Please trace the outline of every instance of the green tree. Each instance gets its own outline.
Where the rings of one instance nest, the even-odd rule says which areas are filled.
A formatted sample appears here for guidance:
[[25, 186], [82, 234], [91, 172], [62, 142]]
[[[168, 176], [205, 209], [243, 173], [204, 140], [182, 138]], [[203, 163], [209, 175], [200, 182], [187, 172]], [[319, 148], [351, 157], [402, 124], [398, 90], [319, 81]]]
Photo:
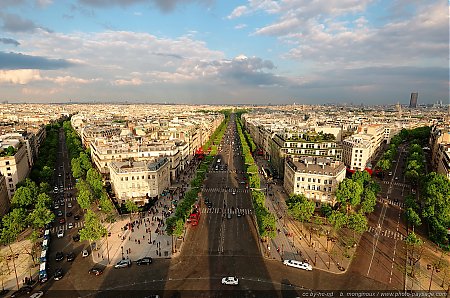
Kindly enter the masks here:
[[77, 201], [82, 209], [89, 209], [91, 205], [94, 200], [92, 193], [91, 194], [90, 190], [82, 189], [83, 190], [79, 190]]
[[47, 207], [47, 208], [51, 206], [52, 200], [46, 193], [42, 193], [38, 195], [37, 200], [35, 207], [36, 209], [39, 206], [43, 207]]
[[415, 271], [416, 263], [419, 262], [422, 256], [424, 249], [424, 243], [414, 232], [410, 232], [405, 239], [406, 247], [409, 255], [409, 259], [411, 270], [410, 276], [415, 277]]
[[363, 195], [364, 198], [361, 204], [361, 212], [366, 213], [371, 213], [373, 212], [376, 205], [376, 195], [369, 189], [365, 189]]
[[340, 230], [342, 227], [346, 226], [348, 222], [348, 218], [347, 214], [344, 213], [336, 210], [334, 210], [331, 214], [328, 219], [328, 221], [332, 224], [336, 231]]
[[90, 168], [87, 172], [86, 177], [86, 181], [91, 187], [94, 194], [95, 198], [99, 199], [102, 193], [103, 187], [102, 179], [100, 174], [96, 169], [92, 168]]
[[78, 179], [79, 178], [83, 177], [85, 174], [85, 172], [83, 168], [82, 167], [80, 160], [77, 158], [73, 158], [71, 161], [72, 174], [74, 178]]
[[81, 152], [79, 156], [80, 164], [81, 162], [81, 167], [86, 171], [87, 171], [92, 168], [92, 165], [89, 157], [85, 152]]
[[132, 200], [126, 200], [125, 205], [126, 210], [130, 213], [130, 222], [132, 218], [132, 214], [138, 212], [139, 209], [136, 203]]
[[51, 179], [53, 175], [53, 171], [50, 166], [45, 165], [40, 172], [40, 179], [43, 181], [51, 181]]
[[49, 193], [51, 190], [50, 184], [46, 182], [41, 182], [39, 185], [39, 193]]
[[105, 192], [103, 192], [100, 198], [99, 202], [99, 206], [102, 212], [105, 216], [105, 220], [109, 222], [113, 222], [116, 214], [114, 205], [113, 204]]
[[27, 218], [27, 222], [34, 228], [36, 229], [45, 227], [45, 225], [51, 222], [55, 217], [54, 213], [46, 207], [38, 205], [32, 212], [28, 214]]
[[417, 213], [413, 208], [408, 208], [406, 211], [406, 216], [407, 220], [413, 227], [413, 231], [416, 226], [420, 226], [422, 223], [420, 217]]
[[390, 160], [388, 159], [383, 158], [379, 160], [376, 165], [378, 167], [383, 171], [386, 171], [390, 169], [392, 165]]
[[315, 208], [315, 204], [312, 200], [308, 200], [303, 194], [297, 194], [299, 195], [294, 195], [290, 196], [286, 203], [288, 207], [289, 214], [293, 216], [296, 220], [298, 220], [302, 222], [310, 220], [310, 219], [314, 212]]
[[367, 230], [368, 224], [366, 217], [363, 214], [359, 213], [353, 213], [348, 216], [348, 227], [358, 234], [361, 234]]
[[18, 208], [26, 208], [32, 206], [34, 202], [33, 194], [30, 188], [29, 188], [25, 186], [20, 186], [16, 191], [11, 201], [13, 207]]
[[[5, 234], [5, 237], [11, 237], [12, 234], [17, 235], [15, 236], [13, 242], [17, 237], [26, 227], [26, 213], [24, 209], [22, 208], [13, 208], [12, 211], [5, 215], [2, 219], [2, 224], [3, 228], [2, 233], [2, 238], [4, 233], [10, 233], [7, 235]], [[11, 238], [6, 238], [9, 239]]]
[[106, 229], [101, 223], [99, 219], [96, 214], [92, 211], [88, 209], [85, 215], [85, 225], [82, 230], [81, 228], [80, 235], [80, 240], [96, 241], [107, 235], [107, 231]]
[[363, 187], [359, 183], [347, 178], [340, 182], [336, 191], [336, 198], [343, 206], [348, 207], [348, 205], [355, 207], [360, 204], [361, 200], [361, 195], [363, 191]]
[[326, 204], [322, 204], [320, 211], [322, 215], [323, 216], [327, 218], [330, 216], [333, 210], [334, 209], [330, 206], [332, 205]]

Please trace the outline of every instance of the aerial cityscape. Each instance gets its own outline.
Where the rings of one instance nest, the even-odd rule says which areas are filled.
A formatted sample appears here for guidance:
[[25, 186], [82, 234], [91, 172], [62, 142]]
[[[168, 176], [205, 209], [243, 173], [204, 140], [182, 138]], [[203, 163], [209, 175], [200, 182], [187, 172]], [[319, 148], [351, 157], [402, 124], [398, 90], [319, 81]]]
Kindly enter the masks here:
[[449, 3], [441, 1], [374, 1], [234, 0], [230, 1], [124, 0], [0, 0], [0, 297], [414, 297], [450, 297], [450, 188]]

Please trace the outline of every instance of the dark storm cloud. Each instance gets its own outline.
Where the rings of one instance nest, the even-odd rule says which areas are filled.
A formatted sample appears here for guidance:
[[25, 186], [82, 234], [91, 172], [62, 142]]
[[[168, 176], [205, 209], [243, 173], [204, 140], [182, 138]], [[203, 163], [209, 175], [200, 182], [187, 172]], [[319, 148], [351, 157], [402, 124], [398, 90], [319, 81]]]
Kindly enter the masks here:
[[88, 5], [98, 7], [107, 7], [115, 5], [124, 7], [129, 6], [140, 3], [146, 3], [154, 5], [159, 9], [164, 12], [170, 12], [174, 10], [178, 4], [183, 4], [183, 5], [195, 2], [207, 4], [213, 1], [211, 0], [79, 0], [79, 2]]
[[18, 41], [10, 38], [0, 38], [0, 43], [9, 44], [16, 45], [14, 46], [18, 46], [21, 44]]
[[26, 55], [18, 53], [10, 53], [0, 52], [0, 69], [5, 70], [30, 69], [52, 70], [55, 69], [67, 68], [75, 64], [63, 59], [51, 59], [44, 57]]

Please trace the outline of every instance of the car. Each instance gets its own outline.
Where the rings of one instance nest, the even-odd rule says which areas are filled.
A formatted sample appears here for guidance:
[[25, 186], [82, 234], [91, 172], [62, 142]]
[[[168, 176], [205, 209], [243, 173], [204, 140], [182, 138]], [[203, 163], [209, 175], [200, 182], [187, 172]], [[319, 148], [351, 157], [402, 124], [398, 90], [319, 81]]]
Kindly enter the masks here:
[[101, 275], [103, 273], [103, 269], [102, 269], [98, 267], [95, 267], [91, 268], [88, 272], [89, 274], [97, 276]]
[[283, 263], [284, 265], [293, 267], [305, 270], [310, 271], [312, 270], [312, 266], [309, 264], [305, 262], [301, 262], [296, 260], [284, 260]]
[[58, 177], [62, 177], [62, 174], [60, 173], [59, 172]]
[[67, 205], [68, 208], [72, 208], [72, 203], [70, 201]]
[[58, 231], [57, 234], [57, 238], [63, 238], [64, 236], [64, 232], [62, 229]]
[[226, 277], [222, 278], [221, 283], [224, 285], [238, 285], [239, 283], [239, 281], [237, 277], [232, 277], [233, 276], [229, 277]]
[[72, 216], [72, 212], [70, 212], [66, 213], [67, 218], [68, 217], [71, 217]]
[[79, 242], [80, 240], [80, 236], [81, 235], [77, 234], [72, 237], [72, 238], [74, 242]]
[[65, 222], [65, 220], [66, 219], [63, 218], [59, 219], [59, 223], [62, 224], [66, 223]]
[[234, 189], [232, 192], [233, 195], [236, 195], [236, 191]]
[[64, 253], [62, 252], [57, 252], [56, 255], [55, 260], [59, 262], [60, 260], [61, 262], [64, 258]]
[[241, 217], [242, 215], [242, 213], [241, 212], [237, 212], [237, 217]]
[[232, 218], [232, 214], [231, 213], [227, 213], [227, 219], [231, 219]]
[[394, 173], [390, 172], [388, 174], [389, 176], [393, 176], [391, 175]]
[[148, 265], [152, 263], [152, 258], [150, 257], [143, 257], [145, 258], [138, 259], [136, 262], [137, 265]]
[[12, 297], [12, 298], [21, 296], [25, 294], [30, 294], [32, 292], [33, 288], [30, 286], [23, 286], [23, 287], [16, 291], [12, 293], [10, 297]]
[[130, 267], [131, 265], [131, 260], [129, 259], [124, 259], [126, 260], [121, 260], [113, 267], [117, 269], [121, 268]]
[[62, 268], [57, 268], [55, 271], [54, 275], [54, 279], [56, 280], [60, 280], [63, 276], [63, 272]]
[[29, 297], [32, 298], [41, 298], [44, 294], [44, 292], [42, 291], [38, 291], [34, 293]]
[[57, 211], [57, 216], [60, 217], [64, 216], [63, 215], [63, 212], [60, 210]]
[[73, 227], [73, 223], [71, 222], [69, 223], [68, 224], [68, 229], [72, 229]]
[[400, 178], [396, 177], [395, 176], [395, 180], [398, 180]]
[[59, 204], [55, 202], [54, 209], [59, 209]]
[[88, 257], [89, 255], [89, 254], [88, 250], [84, 249], [82, 252], [82, 257]]
[[67, 262], [71, 262], [74, 261], [75, 257], [75, 253], [73, 252], [69, 253], [67, 255]]
[[61, 200], [60, 203], [61, 206], [64, 206], [65, 205], [65, 201], [63, 200]]
[[80, 218], [80, 216], [78, 214], [74, 216], [75, 221], [76, 220], [79, 220]]

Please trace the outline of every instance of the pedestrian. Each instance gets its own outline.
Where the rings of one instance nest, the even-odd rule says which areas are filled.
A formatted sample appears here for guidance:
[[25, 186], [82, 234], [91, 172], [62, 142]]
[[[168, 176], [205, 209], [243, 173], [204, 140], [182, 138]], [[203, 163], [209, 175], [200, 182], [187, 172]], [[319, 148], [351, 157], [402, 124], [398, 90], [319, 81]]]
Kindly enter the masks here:
[[138, 244], [140, 244], [140, 240], [138, 240]]

